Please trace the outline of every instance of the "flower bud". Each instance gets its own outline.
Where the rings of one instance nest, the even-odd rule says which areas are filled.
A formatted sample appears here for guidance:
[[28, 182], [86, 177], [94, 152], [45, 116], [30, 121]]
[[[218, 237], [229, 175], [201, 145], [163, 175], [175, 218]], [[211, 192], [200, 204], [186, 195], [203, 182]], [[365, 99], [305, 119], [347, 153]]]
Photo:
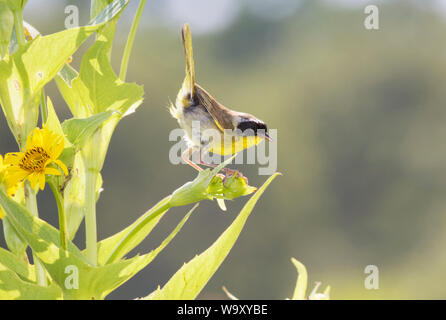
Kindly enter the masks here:
[[211, 200], [214, 198], [230, 200], [253, 193], [256, 189], [255, 187], [249, 186], [244, 178], [236, 176], [230, 176], [224, 179], [214, 171], [208, 169], [200, 172], [195, 180], [187, 183], [175, 191], [172, 195], [170, 202], [172, 206], [181, 206], [207, 199]]
[[247, 182], [243, 177], [239, 177], [235, 175], [226, 178], [223, 182], [223, 191], [224, 199], [231, 200], [243, 196], [248, 195], [256, 191], [258, 189], [255, 187], [249, 186]]

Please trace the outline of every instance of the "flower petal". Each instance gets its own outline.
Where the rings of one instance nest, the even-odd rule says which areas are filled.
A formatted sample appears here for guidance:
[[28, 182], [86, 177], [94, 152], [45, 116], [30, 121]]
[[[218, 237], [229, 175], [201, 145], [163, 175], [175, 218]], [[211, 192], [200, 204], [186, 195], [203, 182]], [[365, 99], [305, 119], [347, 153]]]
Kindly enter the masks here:
[[11, 153], [8, 153], [5, 155], [4, 162], [5, 165], [15, 165], [19, 164], [24, 155], [23, 153], [19, 152], [15, 152]]
[[34, 173], [30, 174], [27, 178], [28, 179], [30, 183], [32, 188], [35, 189], [39, 182], [39, 173]]
[[60, 171], [54, 168], [48, 168], [50, 167], [46, 168], [45, 169], [45, 174], [53, 175], [57, 175], [57, 176], [61, 175]]
[[[32, 147], [42, 147], [43, 145], [42, 129], [37, 128], [33, 131], [32, 140]], [[28, 150], [28, 147], [27, 148]]]
[[12, 187], [19, 183], [26, 178], [29, 174], [29, 173], [23, 170], [19, 169], [15, 167], [10, 167], [9, 169], [8, 167], [4, 180], [5, 178], [6, 183], [8, 187]]
[[56, 140], [52, 145], [50, 150], [50, 154], [51, 158], [56, 159], [60, 156], [64, 149], [64, 141], [63, 137], [59, 136]]
[[43, 173], [39, 173], [41, 174], [38, 174], [40, 189], [43, 190], [44, 190], [45, 184], [45, 174]]
[[58, 160], [54, 160], [54, 164], [55, 162], [63, 171], [66, 176], [69, 174], [68, 171], [67, 167], [66, 166], [62, 161], [57, 159]]

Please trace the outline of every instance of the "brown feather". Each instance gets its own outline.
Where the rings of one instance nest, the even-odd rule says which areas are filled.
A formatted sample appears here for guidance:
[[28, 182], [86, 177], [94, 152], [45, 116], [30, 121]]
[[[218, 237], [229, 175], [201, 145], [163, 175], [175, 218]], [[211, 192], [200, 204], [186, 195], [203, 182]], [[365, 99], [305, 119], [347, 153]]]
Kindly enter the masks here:
[[195, 82], [195, 96], [197, 99], [198, 104], [203, 105], [212, 117], [219, 128], [222, 132], [225, 128], [226, 129], [234, 130], [235, 128], [233, 122], [232, 123], [233, 118], [232, 111], [224, 106], [218, 102], [205, 90], [197, 84]]

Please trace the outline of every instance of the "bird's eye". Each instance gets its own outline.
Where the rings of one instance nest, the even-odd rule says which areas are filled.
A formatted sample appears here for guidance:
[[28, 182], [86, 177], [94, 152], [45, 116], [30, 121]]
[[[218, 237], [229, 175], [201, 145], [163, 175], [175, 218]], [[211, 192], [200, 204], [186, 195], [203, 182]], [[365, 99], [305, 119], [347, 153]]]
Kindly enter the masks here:
[[254, 131], [255, 133], [257, 126], [257, 124], [255, 122], [251, 121], [246, 121], [239, 123], [237, 128], [243, 132], [244, 132], [250, 129]]

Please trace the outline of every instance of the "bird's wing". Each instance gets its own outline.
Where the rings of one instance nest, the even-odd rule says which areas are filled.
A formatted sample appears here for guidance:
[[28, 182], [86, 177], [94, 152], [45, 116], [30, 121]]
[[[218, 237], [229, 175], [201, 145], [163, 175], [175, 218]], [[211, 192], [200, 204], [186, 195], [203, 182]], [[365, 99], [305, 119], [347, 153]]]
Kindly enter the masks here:
[[218, 102], [207, 92], [197, 84], [195, 84], [195, 96], [198, 100], [199, 104], [203, 105], [212, 117], [218, 128], [222, 131], [226, 129], [234, 130], [235, 129], [232, 121], [232, 117], [230, 113], [231, 111], [227, 108], [222, 105]]

